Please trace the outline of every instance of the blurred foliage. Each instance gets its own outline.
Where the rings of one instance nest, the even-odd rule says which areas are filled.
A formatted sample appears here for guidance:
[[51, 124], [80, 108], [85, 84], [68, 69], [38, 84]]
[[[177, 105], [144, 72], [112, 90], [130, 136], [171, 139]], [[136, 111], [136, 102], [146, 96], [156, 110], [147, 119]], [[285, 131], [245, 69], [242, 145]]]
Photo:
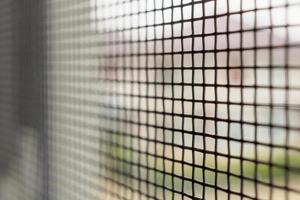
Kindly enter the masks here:
[[[216, 164], [214, 159], [208, 159], [201, 165], [192, 166], [193, 163], [187, 164], [180, 161], [174, 161], [153, 155], [147, 155], [146, 152], [141, 152], [133, 151], [132, 149], [123, 147], [119, 145], [113, 145], [111, 147], [112, 161], [111, 165], [115, 171], [121, 172], [117, 175], [120, 176], [124, 175], [124, 180], [128, 180], [128, 176], [146, 180], [156, 185], [174, 189], [179, 191], [183, 188], [187, 189], [192, 187], [191, 182], [192, 179], [200, 183], [204, 182], [211, 185], [217, 185], [223, 188], [227, 188], [229, 183], [231, 187], [237, 186], [241, 184], [241, 174], [244, 178], [244, 184], [253, 183], [255, 179], [260, 182], [270, 183], [271, 179], [280, 185], [284, 183], [284, 179], [287, 175], [291, 179], [297, 178], [300, 174], [300, 157], [295, 153], [288, 156], [288, 160], [286, 160], [286, 155], [282, 154], [275, 156], [269, 162], [256, 160], [258, 162], [244, 160], [243, 162], [237, 159], [233, 162], [228, 163], [228, 158], [226, 161], [218, 159]], [[290, 162], [286, 165], [285, 165], [286, 161]]]

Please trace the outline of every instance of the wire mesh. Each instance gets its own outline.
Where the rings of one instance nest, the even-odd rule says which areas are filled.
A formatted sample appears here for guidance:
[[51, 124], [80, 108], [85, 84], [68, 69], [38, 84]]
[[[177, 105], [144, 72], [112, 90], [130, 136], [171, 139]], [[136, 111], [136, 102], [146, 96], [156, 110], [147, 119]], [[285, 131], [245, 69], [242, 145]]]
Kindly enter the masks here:
[[[37, 132], [36, 140], [29, 140], [28, 133], [19, 144], [36, 147], [36, 162], [40, 162], [29, 176], [44, 177], [27, 183], [34, 189], [42, 182], [42, 199], [294, 199], [300, 198], [300, 135], [300, 98], [299, 65], [300, 2], [295, 0], [109, 0], [50, 0], [41, 5], [44, 10], [36, 27], [29, 35], [39, 32], [30, 45], [39, 51], [33, 53], [33, 60], [38, 57], [40, 62], [35, 63], [36, 68], [26, 68], [31, 72], [40, 69], [37, 80], [30, 85], [42, 84], [37, 87], [27, 87], [29, 74], [18, 83], [30, 91], [40, 91], [25, 95], [28, 104], [39, 97], [38, 115], [31, 111], [35, 104], [30, 104], [29, 111], [24, 110], [24, 103], [18, 109], [25, 113], [24, 121], [31, 116], [36, 116], [23, 126], [29, 126]], [[0, 116], [7, 120], [6, 111], [1, 106], [6, 104], [0, 102]], [[3, 96], [8, 89], [2, 89], [0, 101], [9, 97]], [[10, 153], [0, 147], [0, 152], [11, 157]], [[9, 75], [4, 73], [3, 77], [10, 79]], [[31, 160], [25, 157], [24, 162]]]
[[12, 200], [23, 199], [27, 200], [36, 199], [42, 199], [44, 192], [43, 181], [46, 177], [44, 171], [47, 162], [42, 161], [46, 157], [43, 151], [46, 150], [43, 144], [48, 141], [44, 139], [43, 128], [44, 122], [42, 100], [43, 93], [41, 93], [44, 85], [40, 80], [42, 76], [44, 59], [41, 59], [42, 50], [41, 45], [41, 37], [44, 33], [43, 29], [37, 28], [43, 20], [43, 18], [36, 18], [41, 10], [42, 6], [42, 2], [26, 1], [25, 3], [12, 0], [4, 0], [0, 2], [0, 19], [1, 23], [0, 30], [0, 130], [0, 199], [8, 199]]

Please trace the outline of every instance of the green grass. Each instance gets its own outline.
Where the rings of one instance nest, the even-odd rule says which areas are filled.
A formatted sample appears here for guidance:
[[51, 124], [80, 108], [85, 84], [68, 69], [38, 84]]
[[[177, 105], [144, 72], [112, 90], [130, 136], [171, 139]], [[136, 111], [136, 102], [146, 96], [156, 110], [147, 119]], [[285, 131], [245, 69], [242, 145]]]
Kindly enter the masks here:
[[[256, 164], [255, 162], [243, 161], [243, 165], [239, 160], [235, 160], [235, 162], [231, 162], [229, 172], [233, 175], [229, 176], [227, 174], [227, 162], [223, 161], [218, 162], [217, 166], [218, 166], [217, 170], [221, 172], [216, 173], [214, 159], [207, 159], [204, 166], [212, 168], [211, 170], [207, 169], [204, 170], [202, 166], [194, 167], [188, 165], [184, 165], [179, 161], [177, 162], [151, 156], [147, 156], [146, 154], [136, 152], [131, 150], [120, 147], [112, 146], [111, 151], [114, 162], [110, 165], [117, 170], [121, 170], [122, 172], [135, 177], [138, 175], [138, 170], [140, 170], [141, 178], [146, 179], [155, 184], [170, 188], [174, 185], [175, 189], [181, 190], [183, 181], [185, 182], [184, 187], [189, 187], [190, 179], [194, 179], [200, 183], [204, 183], [226, 187], [227, 181], [229, 180], [231, 185], [240, 184], [241, 179], [239, 178], [241, 174], [252, 181], [256, 176], [259, 181], [269, 182], [271, 174], [273, 181], [279, 182], [284, 181], [284, 176], [289, 175], [291, 180], [300, 176], [300, 157], [297, 153], [290, 154], [289, 161], [290, 161], [288, 166], [294, 169], [288, 171], [284, 168], [285, 162], [284, 154], [274, 157], [272, 161], [272, 165], [279, 165], [271, 167], [269, 164]], [[137, 166], [140, 162], [145, 165], [148, 158], [149, 167], [154, 169], [138, 168]], [[215, 183], [215, 177], [217, 174], [217, 183]], [[135, 166], [129, 163], [136, 163], [136, 167]], [[177, 176], [172, 176], [171, 174], [175, 174]], [[298, 176], [293, 176], [294, 173]], [[204, 174], [205, 180], [203, 177]]]

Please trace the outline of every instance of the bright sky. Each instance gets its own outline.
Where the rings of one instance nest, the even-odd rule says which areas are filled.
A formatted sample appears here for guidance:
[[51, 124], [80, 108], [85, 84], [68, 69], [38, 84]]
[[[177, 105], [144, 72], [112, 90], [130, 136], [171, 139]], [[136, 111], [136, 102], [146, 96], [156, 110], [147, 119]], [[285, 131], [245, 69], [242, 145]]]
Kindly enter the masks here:
[[[288, 24], [297, 26], [290, 28], [289, 32], [290, 40], [293, 42], [300, 42], [300, 0], [256, 0], [256, 8], [261, 9], [257, 13], [257, 26], [270, 26], [268, 25], [278, 26]], [[111, 6], [107, 6], [107, 9], [100, 9], [91, 15], [93, 19], [98, 19], [109, 16], [118, 16], [125, 14], [135, 13], [139, 11], [152, 10], [155, 8], [169, 7], [181, 4], [188, 4], [193, 0], [141, 0], [137, 1], [133, 0], [132, 2], [125, 3], [121, 3], [113, 9], [111, 9]], [[164, 16], [164, 23], [172, 20], [171, 9], [166, 9], [162, 12], [157, 12], [155, 15], [152, 11], [147, 13], [147, 22], [146, 17], [143, 13], [139, 15], [134, 15], [127, 19], [123, 17], [124, 23], [132, 22], [132, 24], [127, 24], [127, 27], [136, 26], [143, 24], [157, 24], [162, 23]], [[217, 15], [229, 12], [231, 13], [240, 11], [241, 3], [242, 1], [242, 10], [245, 11], [255, 9], [255, 0], [217, 0], [217, 6], [216, 11]], [[190, 19], [191, 17], [191, 6], [185, 6], [183, 9], [183, 16], [181, 16], [181, 9], [180, 7], [173, 9], [173, 20]], [[92, 7], [101, 7], [118, 3], [124, 0], [91, 0]], [[243, 14], [243, 21], [244, 27], [253, 24], [255, 19], [254, 12], [248, 12]], [[205, 16], [214, 15], [215, 3], [213, 1], [205, 3]], [[203, 16], [202, 9], [202, 4], [194, 4], [194, 17], [198, 18]], [[240, 15], [231, 15], [230, 22], [235, 20], [237, 24], [240, 24]], [[284, 37], [286, 33], [283, 27], [280, 31], [279, 28], [275, 33], [280, 37]], [[271, 24], [269, 9], [270, 6], [275, 7], [272, 11], [272, 24]], [[290, 5], [288, 10], [283, 6], [287, 3]], [[116, 24], [118, 28], [125, 25]], [[201, 0], [194, 0], [194, 2], [199, 1], [203, 1]], [[229, 4], [229, 8], [227, 8], [227, 3]]]

